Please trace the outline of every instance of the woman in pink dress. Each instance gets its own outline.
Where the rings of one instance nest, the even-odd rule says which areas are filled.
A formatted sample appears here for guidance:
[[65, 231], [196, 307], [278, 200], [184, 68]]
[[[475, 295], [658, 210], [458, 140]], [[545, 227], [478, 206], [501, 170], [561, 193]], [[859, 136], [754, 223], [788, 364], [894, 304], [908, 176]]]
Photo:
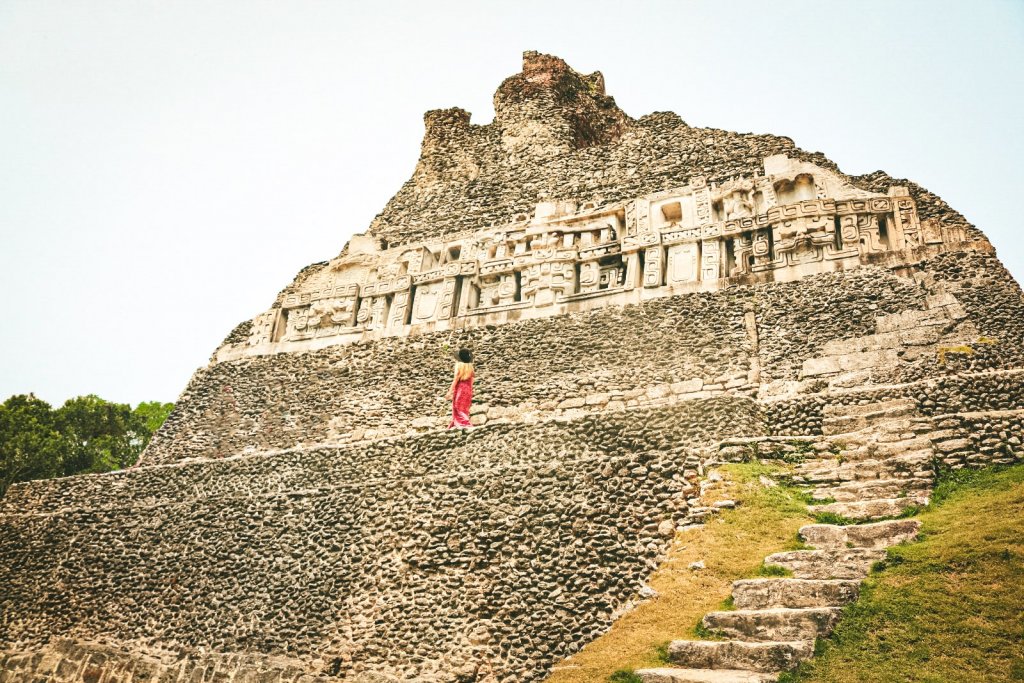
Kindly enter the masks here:
[[474, 371], [472, 354], [469, 349], [463, 348], [458, 351], [452, 384], [447, 393], [446, 400], [451, 400], [453, 404], [452, 415], [448, 428], [470, 428], [470, 410], [473, 388]]

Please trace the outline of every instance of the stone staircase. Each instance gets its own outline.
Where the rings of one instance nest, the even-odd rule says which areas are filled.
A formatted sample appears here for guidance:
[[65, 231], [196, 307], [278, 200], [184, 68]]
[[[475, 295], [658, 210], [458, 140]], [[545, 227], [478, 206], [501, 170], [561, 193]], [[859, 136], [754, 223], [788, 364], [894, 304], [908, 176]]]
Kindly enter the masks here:
[[851, 406], [826, 406], [822, 430], [829, 449], [817, 457], [798, 464], [794, 481], [812, 486], [811, 496], [822, 503], [810, 507], [812, 513], [829, 513], [848, 520], [862, 521], [903, 515], [928, 503], [935, 475], [934, 456], [930, 435], [934, 429], [931, 419], [918, 416], [912, 399], [896, 399]]
[[902, 518], [928, 502], [934, 481], [933, 454], [928, 434], [933, 430], [930, 421], [917, 415], [913, 401], [900, 399], [855, 405], [834, 405], [826, 407], [822, 437], [795, 458], [793, 482], [806, 487], [815, 503], [808, 507], [814, 514], [829, 513], [842, 523], [804, 525], [799, 535], [812, 549], [776, 553], [764, 558], [764, 565], [785, 568], [789, 577], [745, 579], [732, 584], [733, 609], [706, 614], [702, 626], [721, 640], [675, 640], [668, 647], [669, 666], [636, 671], [645, 683], [766, 683], [814, 656], [815, 639], [828, 637], [840, 619], [842, 606], [857, 599], [861, 582], [875, 564], [885, 559], [887, 547], [914, 540], [921, 524], [916, 520]]

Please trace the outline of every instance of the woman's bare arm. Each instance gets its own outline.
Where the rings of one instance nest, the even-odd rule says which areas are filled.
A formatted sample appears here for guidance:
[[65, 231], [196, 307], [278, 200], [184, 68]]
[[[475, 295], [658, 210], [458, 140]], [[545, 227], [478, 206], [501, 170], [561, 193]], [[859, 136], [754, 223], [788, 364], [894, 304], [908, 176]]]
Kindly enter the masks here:
[[453, 400], [454, 394], [455, 389], [459, 380], [458, 369], [454, 373], [452, 382], [450, 387], [447, 392], [446, 396], [446, 400]]

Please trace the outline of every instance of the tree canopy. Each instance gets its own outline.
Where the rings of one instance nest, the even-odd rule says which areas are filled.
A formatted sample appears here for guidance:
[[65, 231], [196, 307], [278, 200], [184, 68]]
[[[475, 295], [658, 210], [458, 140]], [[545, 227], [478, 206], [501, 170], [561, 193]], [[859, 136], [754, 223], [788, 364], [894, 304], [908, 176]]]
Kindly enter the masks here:
[[58, 409], [31, 394], [10, 396], [0, 407], [0, 497], [4, 494], [11, 483], [36, 479], [117, 470], [134, 464], [154, 433], [174, 408], [172, 403], [143, 402], [133, 409], [129, 405], [108, 402], [92, 394], [69, 399]]

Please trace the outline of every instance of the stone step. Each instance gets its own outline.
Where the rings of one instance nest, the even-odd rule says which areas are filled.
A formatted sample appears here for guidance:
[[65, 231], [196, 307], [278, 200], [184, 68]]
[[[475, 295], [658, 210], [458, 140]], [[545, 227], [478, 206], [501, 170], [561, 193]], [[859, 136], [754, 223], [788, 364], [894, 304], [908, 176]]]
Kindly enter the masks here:
[[905, 456], [930, 456], [934, 450], [931, 441], [926, 437], [914, 437], [914, 438], [891, 442], [879, 442], [874, 440], [853, 446], [849, 446], [838, 451], [839, 455], [846, 461], [882, 460], [890, 457]]
[[923, 478], [899, 478], [897, 479], [879, 479], [848, 482], [834, 486], [818, 487], [811, 492], [811, 497], [816, 501], [831, 500], [835, 502], [854, 502], [882, 498], [898, 498], [908, 495], [912, 495], [925, 498], [930, 496], [933, 480]]
[[732, 584], [733, 604], [737, 610], [752, 610], [782, 608], [796, 609], [841, 606], [857, 599], [860, 587], [860, 580], [807, 580], [784, 578], [741, 579]]
[[928, 419], [918, 415], [915, 408], [908, 408], [901, 407], [897, 408], [869, 411], [853, 414], [824, 414], [822, 420], [822, 426], [828, 430], [822, 432], [827, 434], [856, 433], [868, 429], [881, 430], [891, 432], [914, 430], [921, 425], [931, 423]]
[[897, 472], [908, 472], [932, 466], [935, 455], [934, 450], [929, 447], [920, 449], [906, 448], [901, 448], [890, 450], [865, 448], [849, 452], [842, 451], [836, 460], [844, 464], [871, 463], [878, 470], [891, 470]]
[[893, 498], [883, 498], [852, 502], [839, 502], [822, 505], [813, 505], [808, 508], [813, 513], [832, 513], [847, 519], [856, 521], [867, 520], [874, 520], [897, 517], [904, 514], [909, 510], [927, 505], [929, 496], [910, 495], [905, 497]]
[[916, 539], [922, 522], [912, 519], [900, 519], [859, 525], [841, 526], [837, 525], [817, 524], [808, 525], [800, 528], [799, 533], [804, 541], [818, 549], [834, 549], [850, 547], [882, 549]]
[[814, 641], [747, 642], [741, 641], [700, 641], [678, 640], [670, 642], [668, 649], [669, 661], [683, 666], [696, 669], [738, 669], [766, 673], [785, 671], [793, 668], [800, 662], [813, 657]]
[[916, 403], [913, 399], [903, 398], [899, 398], [860, 404], [828, 404], [823, 407], [823, 417], [854, 416], [860, 416], [872, 414], [885, 414], [904, 415], [916, 413], [917, 408]]
[[868, 548], [843, 548], [820, 550], [803, 550], [775, 553], [765, 558], [764, 564], [780, 566], [793, 572], [794, 578], [801, 579], [861, 579], [867, 576], [873, 564], [885, 558], [886, 554], [884, 550]]
[[711, 669], [689, 669], [664, 667], [662, 668], [641, 669], [634, 671], [644, 683], [774, 683], [778, 678], [777, 674], [756, 672], [743, 670]]
[[757, 610], [737, 610], [713, 612], [706, 615], [702, 622], [704, 627], [727, 638], [746, 641], [778, 641], [813, 640], [818, 637], [828, 637], [841, 616], [842, 608], [838, 607], [796, 609], [776, 608]]
[[845, 436], [851, 439], [871, 437], [877, 440], [896, 440], [926, 433], [932, 428], [929, 421], [915, 417], [887, 416], [873, 418], [869, 416], [842, 416], [844, 417], [822, 418], [822, 434], [831, 437]]
[[856, 481], [884, 479], [917, 478], [929, 478], [935, 475], [930, 451], [891, 457], [882, 460], [878, 459], [848, 462], [835, 459], [816, 459], [801, 463], [795, 469], [795, 473], [804, 481], [811, 484], [826, 484]]

